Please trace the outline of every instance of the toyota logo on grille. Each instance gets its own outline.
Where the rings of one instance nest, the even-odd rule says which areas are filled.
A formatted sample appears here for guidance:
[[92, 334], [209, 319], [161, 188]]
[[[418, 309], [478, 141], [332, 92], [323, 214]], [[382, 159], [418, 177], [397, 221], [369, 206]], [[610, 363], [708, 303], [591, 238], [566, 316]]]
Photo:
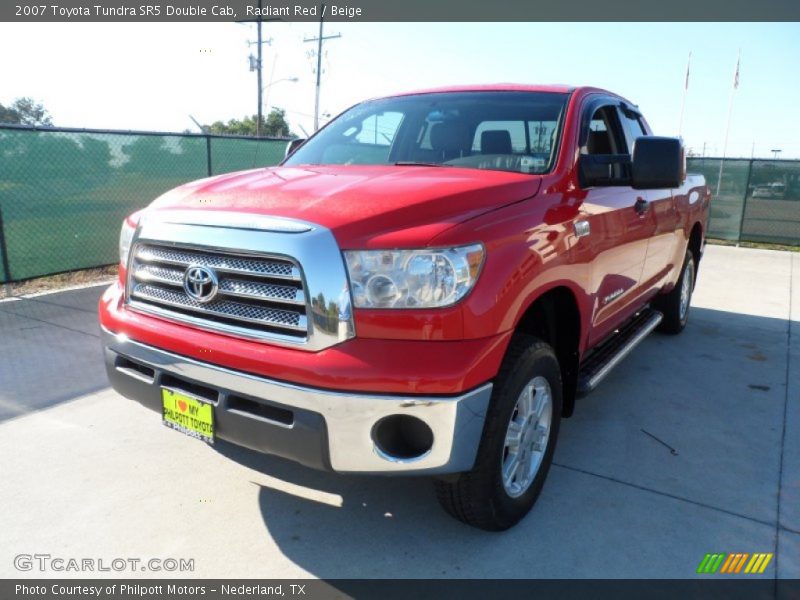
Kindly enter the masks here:
[[218, 280], [214, 271], [206, 267], [192, 265], [187, 268], [184, 275], [183, 286], [185, 291], [189, 297], [199, 302], [204, 303], [210, 302], [216, 296], [218, 289]]

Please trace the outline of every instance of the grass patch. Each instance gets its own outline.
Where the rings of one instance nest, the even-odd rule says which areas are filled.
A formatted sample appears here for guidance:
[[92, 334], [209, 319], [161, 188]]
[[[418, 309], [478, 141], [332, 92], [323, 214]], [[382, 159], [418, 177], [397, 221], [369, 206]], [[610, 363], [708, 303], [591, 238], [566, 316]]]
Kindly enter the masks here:
[[717, 245], [759, 249], [764, 249], [784, 251], [795, 252], [800, 252], [800, 246], [796, 245], [772, 244], [774, 243], [753, 242], [743, 241], [739, 242], [727, 240], [711, 238], [707, 238], [708, 243]]
[[95, 283], [101, 283], [112, 280], [118, 276], [118, 265], [112, 265], [64, 273], [31, 279], [23, 281], [4, 284], [0, 284], [0, 299], [50, 291], [56, 291], [60, 289]]

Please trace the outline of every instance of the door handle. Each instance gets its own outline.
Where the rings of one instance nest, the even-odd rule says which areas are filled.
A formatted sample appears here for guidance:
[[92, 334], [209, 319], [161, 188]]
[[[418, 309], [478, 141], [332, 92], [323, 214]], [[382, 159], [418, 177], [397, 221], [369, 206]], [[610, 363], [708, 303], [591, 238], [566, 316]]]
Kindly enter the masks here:
[[637, 197], [634, 206], [635, 211], [640, 215], [644, 215], [649, 209], [649, 202], [642, 197]]

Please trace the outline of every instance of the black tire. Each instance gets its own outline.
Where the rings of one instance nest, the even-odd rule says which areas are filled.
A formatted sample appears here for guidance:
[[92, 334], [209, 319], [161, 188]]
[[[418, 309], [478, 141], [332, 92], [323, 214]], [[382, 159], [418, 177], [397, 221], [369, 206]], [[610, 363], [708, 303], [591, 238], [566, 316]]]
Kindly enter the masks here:
[[[495, 382], [482, 437], [473, 469], [454, 478], [435, 482], [437, 498], [446, 512], [467, 524], [484, 530], [497, 531], [508, 529], [517, 523], [531, 510], [541, 491], [551, 464], [558, 434], [562, 407], [562, 385], [559, 363], [551, 347], [536, 337], [517, 333], [513, 338]], [[549, 431], [544, 451], [529, 451], [531, 456], [542, 456], [530, 485], [515, 498], [507, 491], [502, 472], [503, 461], [509, 457], [505, 439], [512, 417], [518, 418], [517, 403], [527, 386], [536, 382], [542, 383], [541, 377], [549, 384], [551, 413]], [[539, 393], [534, 386], [533, 399]]]
[[[681, 333], [688, 322], [690, 310], [690, 304], [695, 282], [697, 269], [693, 253], [687, 249], [680, 275], [674, 288], [668, 293], [657, 297], [652, 304], [653, 308], [662, 312], [664, 316], [658, 328], [661, 332], [674, 335]], [[685, 278], [688, 279], [688, 300], [684, 313], [682, 309], [682, 291]]]

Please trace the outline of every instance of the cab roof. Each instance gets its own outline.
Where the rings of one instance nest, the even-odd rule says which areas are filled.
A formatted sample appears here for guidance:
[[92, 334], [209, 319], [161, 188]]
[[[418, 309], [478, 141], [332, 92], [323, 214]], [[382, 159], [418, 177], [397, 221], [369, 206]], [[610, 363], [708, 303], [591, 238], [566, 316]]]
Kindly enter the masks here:
[[618, 94], [603, 89], [591, 86], [574, 86], [563, 84], [530, 84], [508, 83], [494, 83], [492, 84], [477, 84], [452, 86], [406, 91], [373, 98], [373, 100], [414, 95], [430, 94], [451, 92], [455, 93], [462, 92], [535, 92], [568, 94], [575, 92], [582, 94], [599, 93], [615, 97], [632, 106], [637, 106]]
[[574, 86], [559, 84], [539, 84], [496, 83], [492, 84], [481, 84], [450, 86], [408, 91], [388, 95], [387, 97], [450, 92], [464, 92], [481, 91], [485, 92], [500, 91], [546, 92], [553, 93], [569, 93], [578, 88]]

